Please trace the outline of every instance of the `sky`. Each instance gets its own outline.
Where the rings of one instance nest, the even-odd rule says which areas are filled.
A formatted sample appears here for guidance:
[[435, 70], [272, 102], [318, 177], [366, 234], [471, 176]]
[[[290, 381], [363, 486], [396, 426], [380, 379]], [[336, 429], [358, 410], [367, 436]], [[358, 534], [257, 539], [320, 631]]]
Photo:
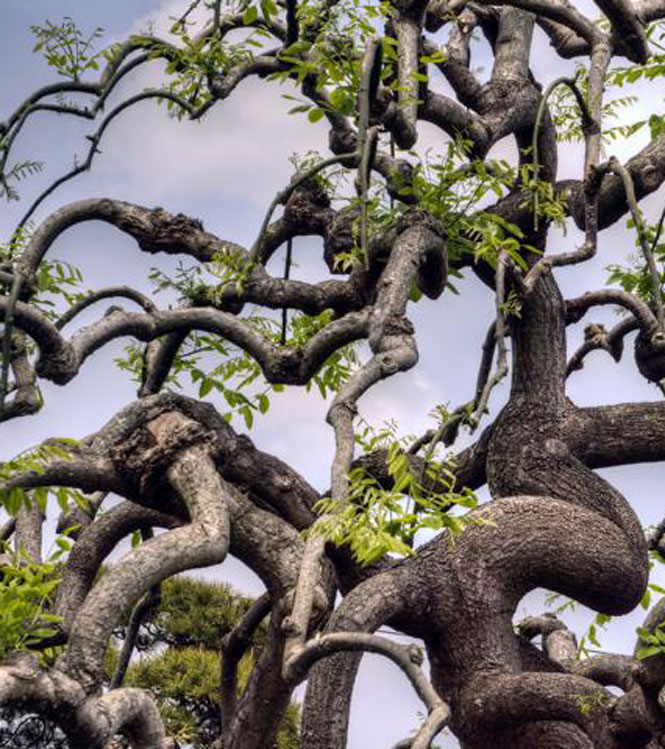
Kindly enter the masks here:
[[[35, 217], [39, 222], [60, 205], [84, 197], [112, 197], [201, 218], [206, 228], [221, 237], [250, 247], [269, 201], [293, 174], [289, 156], [314, 149], [326, 154], [327, 128], [323, 122], [310, 124], [301, 116], [286, 114], [293, 104], [282, 97], [288, 90], [254, 80], [246, 81], [201, 123], [175, 122], [151, 102], [140, 105], [110, 126], [92, 170], [67, 184], [42, 206]], [[446, 294], [436, 302], [425, 300], [408, 310], [418, 334], [420, 360], [416, 368], [377, 386], [359, 403], [362, 416], [375, 426], [394, 418], [403, 434], [419, 434], [432, 425], [427, 414], [438, 404], [459, 405], [472, 397], [482, 341], [493, 316], [494, 299], [472, 275], [457, 284], [460, 295]], [[104, 27], [103, 46], [151, 26], [157, 31], [165, 30], [168, 17], [184, 7], [178, 0], [116, 0], [112, 3], [68, 0], [4, 0], [0, 58], [0, 119], [4, 119], [26, 93], [54, 78], [42, 58], [31, 52], [34, 42], [28, 27], [71, 15], [83, 30]], [[76, 380], [63, 388], [42, 383], [47, 406], [35, 416], [0, 425], [0, 460], [50, 436], [82, 437], [95, 431], [135, 396], [135, 385], [112, 365], [124, 345], [116, 342], [100, 351], [85, 364]], [[324, 422], [328, 404], [314, 390], [308, 394], [300, 387], [275, 396], [268, 415], [258, 420], [250, 435], [259, 448], [285, 459], [319, 489], [327, 488], [333, 448], [332, 432]], [[418, 725], [421, 706], [396, 668], [374, 656], [364, 660], [355, 694], [349, 748], [391, 746]], [[143, 256], [134, 243], [104, 224], [86, 224], [67, 231], [52, 250], [52, 256], [73, 262], [83, 270], [86, 289], [126, 283], [151, 294], [147, 274], [154, 265], [173, 270], [175, 259]], [[45, 173], [22, 184], [24, 201], [0, 209], [0, 236], [4, 242], [32, 196], [84, 154], [92, 125], [42, 113], [35, 117], [19, 141], [15, 157], [45, 161]], [[569, 396], [580, 406], [659, 398], [659, 392], [639, 377], [629, 354], [619, 366], [597, 351], [569, 381]], [[565, 296], [571, 297], [605, 284], [607, 264], [621, 262], [634, 246], [623, 221], [601, 235], [599, 255], [581, 269], [562, 269], [556, 274]], [[662, 466], [641, 464], [601, 472], [630, 500], [645, 526], [662, 520]], [[297, 277], [309, 280], [327, 277], [317, 241], [297, 238], [294, 244]], [[532, 71], [543, 85], [572, 70], [572, 63], [559, 61], [538, 31]], [[643, 611], [611, 624], [601, 640], [606, 650], [630, 652]], [[240, 564], [229, 560], [206, 574], [231, 582], [246, 593], [259, 594], [261, 582]], [[663, 113], [662, 93], [639, 86], [640, 100], [624, 112], [629, 122], [649, 115], [648, 105]], [[559, 178], [580, 177], [582, 148], [574, 144], [561, 148]], [[159, 68], [157, 64], [134, 74], [114, 96], [114, 102], [155, 82]], [[419, 150], [442, 151], [445, 141], [433, 126], [421, 125]], [[645, 132], [624, 143], [614, 142], [608, 150], [624, 160], [645, 145]], [[590, 320], [611, 324], [616, 318], [605, 309], [569, 332], [571, 351], [581, 343], [583, 326]], [[580, 244], [580, 232], [570, 225], [556, 237], [556, 250], [568, 250]], [[490, 74], [488, 51], [481, 41], [474, 48], [474, 63], [481, 77]], [[534, 592], [520, 605], [516, 618], [542, 610], [542, 593]], [[662, 189], [643, 204], [650, 220], [659, 214], [665, 194]], [[593, 614], [580, 609], [567, 619], [578, 633], [585, 630]], [[494, 394], [490, 406], [492, 419], [506, 398], [506, 384]], [[490, 154], [498, 158], [514, 158], [514, 147], [506, 141]], [[278, 253], [269, 269], [278, 274], [282, 256]], [[579, 3], [581, 9], [594, 17], [595, 5]], [[441, 746], [456, 747], [455, 741], [444, 739]]]

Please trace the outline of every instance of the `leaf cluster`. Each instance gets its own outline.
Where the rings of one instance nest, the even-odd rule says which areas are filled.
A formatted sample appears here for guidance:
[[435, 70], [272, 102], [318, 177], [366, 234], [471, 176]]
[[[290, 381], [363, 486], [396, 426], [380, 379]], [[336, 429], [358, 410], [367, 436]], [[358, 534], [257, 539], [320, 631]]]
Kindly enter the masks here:
[[[624, 291], [634, 294], [650, 304], [653, 302], [652, 295], [652, 281], [647, 264], [641, 249], [640, 239], [633, 218], [627, 220], [627, 228], [634, 231], [635, 252], [628, 256], [626, 264], [612, 264], [606, 267], [609, 273], [607, 280], [607, 284], [618, 284]], [[657, 224], [643, 223], [644, 239], [651, 250], [655, 262], [659, 270], [659, 279], [661, 291], [661, 298], [665, 299], [662, 293], [662, 287], [665, 282], [665, 238], [662, 233], [662, 220]]]
[[61, 510], [66, 511], [71, 501], [86, 511], [88, 504], [80, 491], [67, 487], [40, 486], [33, 489], [25, 489], [19, 486], [7, 487], [13, 477], [29, 473], [43, 474], [48, 464], [54, 461], [71, 461], [71, 453], [67, 446], [76, 445], [76, 441], [66, 438], [51, 439], [32, 449], [25, 451], [9, 461], [0, 464], [0, 505], [9, 514], [13, 516], [17, 513], [22, 503], [29, 509], [34, 501], [40, 512], [45, 513], [49, 494], [54, 496]]
[[[44, 168], [44, 162], [32, 160], [25, 160], [15, 164], [10, 168], [0, 173], [0, 198], [4, 198], [8, 202], [20, 200], [20, 194], [14, 184], [26, 179], [26, 177], [35, 175], [42, 172]], [[5, 141], [0, 141], [0, 153], [6, 154], [9, 147]]]
[[[178, 741], [200, 749], [208, 746], [218, 737], [221, 722], [220, 691], [220, 663], [219, 646], [221, 638], [235, 626], [253, 603], [252, 599], [240, 595], [229, 586], [184, 576], [177, 576], [162, 583], [160, 608], [152, 620], [144, 627], [142, 656], [129, 666], [124, 685], [149, 689], [155, 697], [169, 734]], [[299, 742], [300, 711], [296, 703], [291, 703], [277, 737], [277, 748], [282, 749], [297, 749]], [[238, 693], [243, 693], [256, 662], [256, 656], [265, 642], [266, 626], [260, 626], [252, 641], [252, 645], [240, 662], [238, 669]]]
[[85, 72], [99, 69], [100, 53], [94, 53], [95, 42], [103, 35], [103, 28], [97, 27], [88, 35], [81, 31], [71, 17], [65, 16], [62, 22], [57, 24], [47, 19], [45, 26], [32, 25], [31, 30], [36, 39], [34, 51], [42, 51], [47, 62], [58, 74], [77, 82]]
[[451, 541], [472, 521], [469, 515], [458, 515], [451, 512], [452, 507], [474, 509], [478, 504], [474, 493], [466, 487], [457, 490], [455, 475], [449, 463], [431, 458], [426, 461], [423, 470], [415, 471], [401, 441], [395, 439], [394, 425], [387, 425], [386, 429], [376, 433], [368, 426], [356, 439], [368, 453], [380, 448], [386, 450], [386, 464], [392, 486], [388, 490], [362, 464], [349, 471], [348, 501], [342, 503], [325, 496], [314, 508], [321, 515], [310, 531], [339, 546], [348, 546], [359, 563], [365, 565], [370, 564], [386, 554], [412, 555], [416, 533], [426, 529], [432, 531], [449, 530]]
[[12, 551], [8, 544], [4, 544], [0, 547], [3, 557], [3, 563], [0, 575], [0, 660], [13, 651], [28, 648], [56, 634], [56, 630], [49, 628], [48, 624], [60, 621], [61, 617], [49, 614], [47, 610], [59, 582], [58, 567], [53, 558], [48, 563], [36, 563], [21, 553]]

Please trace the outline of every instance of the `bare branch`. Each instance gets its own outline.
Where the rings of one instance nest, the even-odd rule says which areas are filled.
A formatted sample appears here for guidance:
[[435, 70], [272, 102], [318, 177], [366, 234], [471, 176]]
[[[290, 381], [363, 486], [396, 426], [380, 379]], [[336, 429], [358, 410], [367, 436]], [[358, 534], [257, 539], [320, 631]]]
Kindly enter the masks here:
[[[660, 279], [660, 274], [656, 266], [652, 251], [646, 238], [644, 220], [640, 209], [637, 203], [633, 181], [629, 171], [613, 156], [608, 163], [609, 169], [620, 177], [623, 183], [628, 203], [637, 233], [641, 249], [644, 256], [651, 281], [651, 289], [652, 303], [655, 310], [659, 329], [664, 332], [664, 315], [662, 299], [662, 285]], [[618, 5], [623, 5], [628, 3], [617, 2]]]
[[226, 735], [231, 727], [236, 713], [237, 695], [237, 668], [240, 661], [250, 644], [251, 640], [260, 624], [270, 612], [272, 604], [270, 595], [265, 593], [255, 601], [237, 625], [221, 641], [221, 684], [220, 689], [222, 724], [222, 734]]
[[428, 716], [413, 742], [412, 749], [427, 749], [433, 739], [446, 725], [450, 716], [450, 708], [437, 694], [421, 669], [423, 658], [422, 650], [415, 645], [403, 646], [380, 636], [357, 632], [335, 632], [326, 634], [308, 641], [294, 658], [289, 661], [287, 673], [288, 677], [296, 683], [302, 680], [316, 661], [338, 652], [358, 651], [378, 653], [390, 659], [405, 673], [418, 695], [427, 707]]
[[618, 289], [604, 289], [599, 291], [587, 292], [582, 296], [572, 300], [566, 300], [566, 319], [567, 323], [579, 321], [590, 308], [601, 305], [618, 305], [631, 312], [641, 329], [649, 336], [655, 336], [659, 330], [658, 322], [651, 311], [647, 304], [635, 295]]

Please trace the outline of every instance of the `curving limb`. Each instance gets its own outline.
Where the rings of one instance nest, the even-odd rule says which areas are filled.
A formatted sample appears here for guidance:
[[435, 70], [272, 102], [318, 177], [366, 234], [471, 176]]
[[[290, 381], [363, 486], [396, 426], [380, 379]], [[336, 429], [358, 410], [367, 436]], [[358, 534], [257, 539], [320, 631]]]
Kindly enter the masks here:
[[[150, 341], [178, 331], [202, 330], [222, 336], [252, 355], [261, 366], [267, 379], [275, 383], [304, 384], [335, 349], [366, 336], [368, 312], [351, 313], [335, 321], [314, 335], [302, 349], [280, 348], [270, 341], [261, 333], [232, 314], [210, 308], [189, 308], [156, 312], [149, 314], [129, 313], [116, 308], [101, 320], [75, 333], [70, 341], [63, 338], [58, 330], [46, 317], [29, 305], [18, 302], [15, 313], [16, 325], [37, 343], [41, 352], [36, 367], [37, 374], [58, 384], [65, 384], [75, 377], [84, 361], [99, 348], [117, 338], [129, 335], [143, 341]], [[0, 314], [4, 316], [7, 306], [6, 300], [0, 297]]]
[[151, 696], [146, 691], [138, 689], [126, 689], [114, 690], [104, 695], [88, 698], [80, 685], [57, 669], [49, 673], [42, 672], [35, 659], [24, 653], [16, 656], [0, 668], [0, 699], [4, 703], [30, 704], [41, 705], [43, 711], [62, 726], [72, 746], [93, 749], [102, 749], [111, 738], [118, 734], [122, 734], [129, 738], [136, 749], [176, 749], [174, 742], [166, 737], [161, 717]]
[[[132, 550], [101, 579], [88, 595], [72, 622], [65, 657], [65, 669], [90, 693], [100, 684], [104, 647], [119, 618], [129, 605], [143, 593], [167, 577], [186, 569], [218, 563], [224, 559], [228, 550], [230, 529], [225, 496], [229, 490], [220, 477], [206, 453], [197, 447], [190, 447], [177, 457], [167, 471], [168, 481], [178, 493], [187, 507], [192, 523], [154, 538]], [[188, 420], [176, 414], [166, 414], [150, 423], [148, 428], [157, 442], [175, 438], [187, 428]]]
[[427, 708], [428, 716], [411, 744], [412, 749], [428, 749], [433, 739], [446, 725], [450, 716], [450, 710], [446, 703], [439, 697], [422, 671], [423, 654], [421, 649], [414, 645], [402, 646], [386, 638], [375, 635], [358, 632], [332, 632], [309, 641], [288, 664], [287, 677], [296, 682], [302, 680], [316, 662], [335, 653], [370, 652], [382, 655], [394, 662], [404, 673]]
[[[302, 738], [303, 746], [309, 749], [319, 749], [345, 746], [351, 695], [362, 652], [347, 652], [334, 654], [314, 665], [309, 673], [304, 708]], [[369, 581], [360, 584], [348, 594], [333, 614], [324, 633], [371, 633], [376, 631], [381, 625], [409, 607], [414, 605], [414, 617], [419, 609], [409, 593], [406, 580], [400, 580], [400, 576], [386, 573], [375, 576]]]
[[[645, 234], [644, 220], [636, 199], [633, 181], [629, 171], [615, 157], [611, 157], [608, 163], [608, 169], [618, 175], [622, 180], [627, 200], [636, 230], [651, 282], [651, 301], [654, 308], [659, 328], [662, 332], [664, 325], [664, 315], [662, 297], [662, 286], [659, 272], [656, 265], [651, 248]], [[657, 243], [658, 236], [653, 244]]]
[[141, 307], [148, 313], [153, 313], [158, 310], [151, 299], [137, 291], [125, 286], [119, 287], [110, 287], [91, 292], [74, 304], [62, 315], [55, 321], [55, 327], [60, 330], [84, 310], [102, 300], [112, 298], [125, 298], [131, 300]]
[[11, 350], [9, 364], [13, 377], [13, 382], [8, 385], [6, 395], [13, 395], [10, 401], [0, 400], [0, 423], [19, 417], [32, 415], [40, 409], [42, 404], [42, 398], [36, 383], [36, 377], [28, 355], [28, 348], [25, 335], [19, 331], [14, 331], [11, 340]]
[[585, 338], [584, 342], [573, 354], [567, 364], [567, 375], [583, 368], [586, 356], [592, 351], [600, 349], [607, 351], [616, 362], [620, 361], [624, 347], [624, 339], [626, 335], [640, 328], [638, 321], [632, 316], [617, 324], [608, 332], [603, 325], [591, 324], [586, 327], [584, 332]]
[[422, 34], [427, 3], [422, 0], [401, 0], [393, 3], [396, 12], [393, 22], [395, 36], [397, 40], [398, 58], [398, 109], [392, 131], [397, 145], [403, 149], [412, 148], [417, 139], [417, 132], [416, 128], [419, 90], [419, 85], [416, 76], [420, 68], [418, 56], [419, 41]]
[[637, 296], [618, 289], [604, 289], [599, 291], [587, 292], [579, 298], [566, 301], [566, 321], [570, 323], [579, 321], [588, 310], [595, 306], [606, 305], [618, 305], [631, 312], [640, 327], [647, 335], [652, 336], [658, 334], [659, 330], [658, 322], [648, 305]]
[[[411, 335], [413, 327], [404, 317], [411, 283], [428, 255], [435, 255], [442, 264], [446, 250], [441, 231], [427, 216], [414, 213], [406, 216], [393, 246], [389, 260], [377, 286], [377, 300], [369, 320], [369, 342], [373, 355], [339, 390], [328, 412], [327, 419], [335, 433], [335, 453], [331, 468], [331, 496], [342, 508], [348, 498], [348, 472], [353, 459], [354, 445], [353, 423], [358, 399], [375, 383], [398, 372], [407, 370], [417, 362], [417, 350]], [[319, 575], [319, 565], [324, 549], [324, 541], [320, 535], [312, 534], [308, 538], [292, 612], [286, 623], [291, 635], [285, 650], [285, 669], [305, 643], [315, 597], [315, 588]], [[437, 292], [441, 293], [445, 286], [446, 274], [442, 272]]]

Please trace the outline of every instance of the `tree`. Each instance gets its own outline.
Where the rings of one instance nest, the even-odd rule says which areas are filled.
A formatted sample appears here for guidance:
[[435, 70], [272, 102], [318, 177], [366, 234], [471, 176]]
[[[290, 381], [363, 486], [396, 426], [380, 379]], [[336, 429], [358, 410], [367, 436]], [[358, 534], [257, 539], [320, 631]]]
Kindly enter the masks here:
[[[182, 743], [196, 748], [209, 746], [220, 737], [221, 720], [220, 679], [221, 675], [219, 645], [223, 637], [230, 634], [252, 607], [265, 606], [266, 601], [258, 602], [241, 596], [227, 585], [177, 575], [152, 591], [125, 617], [121, 627], [116, 630], [105, 656], [104, 671], [104, 687], [110, 688], [119, 683], [148, 690], [154, 695], [169, 734]], [[0, 709], [0, 737], [6, 749], [68, 749], [67, 739], [55, 724], [43, 715], [25, 712], [19, 705]], [[263, 623], [251, 636], [251, 642], [238, 663], [238, 690], [242, 691], [265, 640], [266, 628]], [[276, 738], [275, 749], [297, 749], [300, 717], [298, 706], [293, 703], [287, 709], [285, 718]], [[135, 647], [141, 656], [129, 665], [128, 659]]]
[[[144, 624], [142, 648], [145, 657], [130, 666], [124, 684], [149, 689], [157, 696], [160, 712], [168, 716], [168, 732], [197, 747], [206, 747], [219, 738], [221, 723], [219, 642], [234, 630], [251, 609], [266, 608], [268, 599], [254, 600], [241, 597], [227, 586], [179, 576], [166, 581], [160, 591], [160, 604], [156, 615]], [[238, 663], [238, 688], [244, 688], [257, 656], [265, 643], [266, 628], [263, 622], [251, 636], [251, 642]], [[298, 749], [299, 712], [297, 705], [293, 704], [288, 707], [274, 746], [278, 749]], [[231, 698], [228, 690], [231, 685], [225, 685], [227, 699]], [[227, 645], [228, 658], [234, 658]]]
[[[139, 380], [139, 397], [83, 441], [51, 439], [1, 466], [8, 546], [0, 592], [5, 601], [0, 699], [10, 710], [29, 711], [57, 724], [72, 747], [105, 747], [123, 740], [135, 747], [173, 747], [156, 695], [118, 679], [104, 689], [106, 646], [129, 609], [136, 634], [155, 594], [175, 574], [237, 557], [258, 574], [267, 589], [221, 642], [221, 743], [225, 749], [271, 747], [297, 684], [307, 680], [300, 745], [308, 749], [345, 747], [351, 694], [362, 652], [377, 652], [398, 664], [424, 703], [426, 717], [404, 746], [428, 747], [445, 726], [469, 749], [485, 747], [657, 747], [665, 744], [665, 604], [657, 602], [640, 631], [635, 655], [579, 653], [573, 634], [556, 615], [533, 616], [513, 627], [515, 608], [527, 592], [543, 587], [598, 611], [595, 627], [648, 601], [649, 561], [663, 561], [663, 523], [647, 536], [627, 499], [592, 469], [664, 459], [665, 411], [661, 400], [584, 408], [566, 398], [566, 380], [599, 348], [622, 360], [626, 335], [635, 334], [634, 364], [645, 381], [665, 388], [662, 213], [653, 225], [642, 214], [643, 201], [665, 181], [665, 119], [656, 111], [636, 123], [610, 121], [624, 99], [610, 100], [605, 91], [661, 77], [664, 4], [659, 0], [598, 0], [599, 23], [566, 2], [513, 1], [503, 4], [401, 0], [364, 8], [353, 2], [263, 1], [231, 6], [197, 0], [172, 22], [169, 36], [141, 32], [100, 52], [71, 19], [34, 28], [38, 46], [59, 78], [30, 95], [2, 124], [2, 186], [7, 199], [18, 198], [17, 184], [41, 165], [13, 156], [24, 127], [41, 111], [95, 122], [85, 157], [33, 199], [5, 247], [0, 274], [3, 329], [0, 419], [6, 423], [46, 408], [38, 383], [68, 384], [95, 351], [124, 336], [133, 340], [119, 364]], [[281, 87], [296, 101], [291, 113], [329, 126], [328, 152], [296, 158], [293, 175], [270, 203], [250, 248], [208, 232], [196, 218], [105, 197], [70, 201], [31, 225], [57, 188], [92, 168], [108, 128], [135, 106], [156, 99], [176, 118], [198, 120], [253, 79]], [[362, 397], [380, 382], [417, 365], [417, 330], [406, 315], [423, 295], [445, 302], [460, 273], [477, 275], [496, 311], [480, 352], [477, 382], [463, 406], [435, 409], [436, 426], [417, 439], [399, 439], [393, 426], [376, 431], [358, 416]], [[248, 429], [282, 387], [313, 386], [332, 399], [326, 416], [336, 439], [328, 491], [319, 492], [288, 463], [262, 450], [236, 428], [240, 416]], [[89, 221], [103, 221], [135, 240], [140, 251], [187, 258], [174, 272], [158, 270], [151, 275], [169, 305], [126, 285], [81, 293], [77, 269], [48, 257], [54, 241], [70, 227]], [[638, 247], [633, 264], [613, 267], [608, 285], [565, 300], [559, 288], [560, 269], [587, 264], [604, 248], [602, 231], [628, 217], [622, 240]], [[292, 240], [318, 236], [331, 278], [315, 282], [294, 276]], [[575, 75], [537, 82], [531, 70], [538, 28], [562, 59], [577, 60]], [[609, 304], [623, 313], [616, 326], [587, 325], [583, 345], [567, 359], [566, 332], [589, 312]], [[576, 179], [557, 180], [558, 140], [582, 139], [585, 161]], [[649, 142], [626, 162], [605, 155], [603, 141], [649, 132]], [[54, 497], [61, 513], [57, 555], [42, 563], [42, 528]], [[115, 306], [71, 334], [62, 330], [99, 301], [112, 297], [136, 304], [139, 312]], [[419, 157], [414, 152], [422, 120], [441, 131], [443, 157]], [[584, 232], [580, 248], [553, 252], [553, 228], [569, 223]], [[265, 639], [239, 696], [240, 660], [264, 620]], [[491, 48], [491, 77], [484, 82], [470, 65], [478, 34]], [[163, 62], [161, 85], [130, 93], [133, 72]], [[384, 623], [424, 643], [431, 671], [427, 677], [421, 649], [375, 634]], [[479, 430], [493, 395], [510, 370], [508, 402]], [[491, 158], [491, 148], [509, 139], [517, 145], [517, 163]], [[114, 545], [130, 535], [134, 546], [98, 574]], [[285, 270], [277, 276], [266, 267], [285, 244]], [[213, 391], [225, 399], [227, 414], [202, 400]], [[469, 447], [448, 452], [465, 431], [475, 435]], [[474, 492], [487, 484], [492, 500], [479, 506]], [[177, 391], [185, 382], [198, 388], [198, 398]]]

